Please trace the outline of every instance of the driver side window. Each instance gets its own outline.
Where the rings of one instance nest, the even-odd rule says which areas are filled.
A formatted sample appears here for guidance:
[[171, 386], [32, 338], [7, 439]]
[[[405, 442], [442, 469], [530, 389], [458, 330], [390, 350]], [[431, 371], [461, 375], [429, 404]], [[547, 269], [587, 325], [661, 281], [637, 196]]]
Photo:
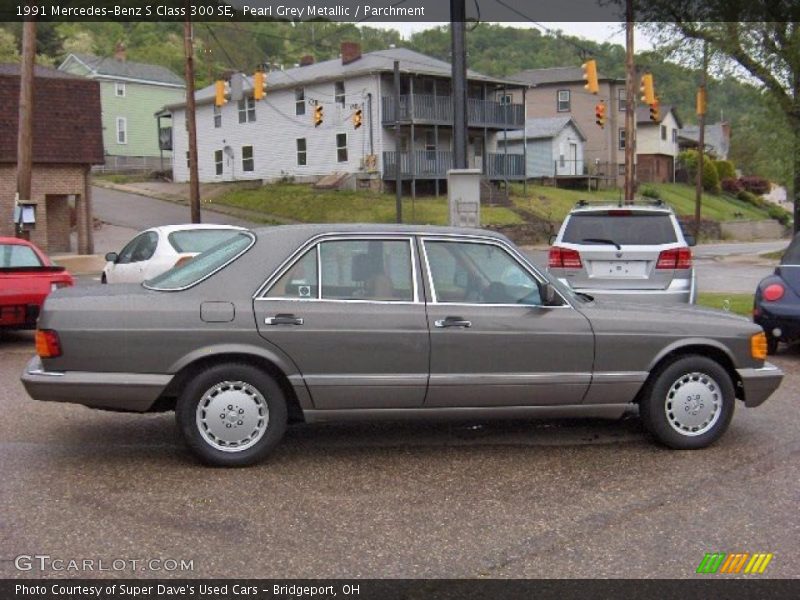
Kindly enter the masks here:
[[426, 241], [425, 245], [435, 301], [441, 303], [510, 304], [541, 305], [540, 288], [535, 278], [513, 257], [502, 247], [489, 243], [437, 241]]
[[158, 241], [158, 235], [154, 232], [147, 232], [137, 236], [122, 249], [116, 262], [118, 264], [126, 264], [149, 260], [155, 252]]

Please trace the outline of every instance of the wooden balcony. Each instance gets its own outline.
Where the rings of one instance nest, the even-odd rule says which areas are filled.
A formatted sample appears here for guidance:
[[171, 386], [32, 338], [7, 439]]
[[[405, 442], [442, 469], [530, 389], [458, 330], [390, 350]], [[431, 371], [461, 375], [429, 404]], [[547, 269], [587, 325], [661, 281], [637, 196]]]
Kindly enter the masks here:
[[[441, 96], [418, 94], [407, 94], [399, 97], [399, 113], [396, 109], [397, 105], [393, 96], [382, 96], [382, 124], [387, 127], [394, 125], [397, 114], [401, 123], [407, 124], [412, 122], [418, 124], [452, 126], [453, 111], [452, 96]], [[523, 104], [506, 104], [495, 101], [467, 98], [467, 118], [469, 127], [496, 129], [518, 129], [524, 127], [525, 117], [525, 109]]]
[[[398, 153], [394, 151], [383, 152], [383, 179], [393, 181], [397, 179], [398, 159], [399, 153], [399, 171], [402, 178], [407, 180], [414, 179], [446, 179], [448, 170], [453, 168], [452, 152], [448, 150], [415, 150], [415, 151]], [[518, 154], [489, 153], [482, 162], [484, 175], [491, 180], [521, 180], [525, 178], [524, 167], [524, 155]]]

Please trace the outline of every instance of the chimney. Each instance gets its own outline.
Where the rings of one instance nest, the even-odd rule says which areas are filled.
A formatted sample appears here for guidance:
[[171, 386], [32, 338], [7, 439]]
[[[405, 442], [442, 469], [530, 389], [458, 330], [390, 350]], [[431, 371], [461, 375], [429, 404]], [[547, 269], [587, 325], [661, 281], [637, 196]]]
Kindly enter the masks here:
[[315, 59], [313, 55], [305, 55], [300, 58], [299, 66], [302, 67], [306, 66], [313, 65], [315, 61]]
[[120, 41], [117, 44], [115, 48], [114, 58], [119, 61], [124, 62], [126, 61], [126, 47], [124, 43]]
[[355, 42], [341, 42], [341, 61], [344, 66], [361, 58], [361, 47], [359, 43]]

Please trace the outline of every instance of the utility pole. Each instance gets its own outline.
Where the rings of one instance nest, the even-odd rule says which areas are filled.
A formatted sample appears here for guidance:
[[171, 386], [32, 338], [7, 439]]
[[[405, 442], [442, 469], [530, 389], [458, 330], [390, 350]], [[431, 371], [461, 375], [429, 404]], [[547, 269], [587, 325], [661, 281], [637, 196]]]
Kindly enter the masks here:
[[450, 0], [452, 72], [453, 118], [453, 169], [467, 169], [467, 94], [466, 63], [466, 15], [465, 0]]
[[697, 105], [696, 110], [698, 118], [699, 133], [698, 138], [698, 147], [696, 182], [695, 180], [696, 192], [694, 230], [695, 239], [699, 238], [701, 223], [702, 193], [703, 189], [704, 156], [705, 132], [706, 92], [708, 61], [708, 44], [704, 41], [703, 48], [703, 56], [702, 71], [700, 75], [700, 83], [698, 91]]
[[22, 55], [20, 77], [17, 153], [17, 184], [18, 200], [23, 201], [31, 201], [32, 188], [32, 143], [34, 70], [36, 47], [36, 24], [34, 20], [26, 20], [23, 24]]
[[[184, 24], [185, 79], [186, 83], [186, 118], [188, 134], [190, 206], [192, 223], [201, 223], [197, 147], [195, 94], [194, 77], [192, 25], [188, 15]], [[187, 16], [189, 13], [189, 8], [187, 3]]]
[[624, 196], [625, 202], [633, 202], [635, 187], [634, 158], [635, 154], [635, 120], [636, 90], [635, 81], [636, 77], [634, 61], [634, 21], [633, 0], [626, 0], [626, 101], [625, 124], [625, 163]]
[[[402, 223], [402, 190], [401, 143], [400, 105], [401, 101], [400, 88], [400, 72], [399, 61], [395, 60], [393, 64], [394, 97], [395, 111], [395, 143], [396, 147], [395, 158], [396, 217], [397, 223]], [[411, 140], [409, 149], [410, 159], [413, 159], [413, 140]]]

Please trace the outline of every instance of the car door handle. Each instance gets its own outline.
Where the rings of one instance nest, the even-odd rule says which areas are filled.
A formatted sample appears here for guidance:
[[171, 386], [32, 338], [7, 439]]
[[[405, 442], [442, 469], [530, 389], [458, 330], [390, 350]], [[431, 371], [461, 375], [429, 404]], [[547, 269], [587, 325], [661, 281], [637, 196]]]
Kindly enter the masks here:
[[292, 314], [278, 314], [273, 317], [267, 317], [264, 321], [266, 325], [303, 325], [304, 321], [303, 318], [299, 318]]
[[445, 319], [437, 320], [434, 323], [436, 327], [440, 328], [455, 327], [459, 327], [468, 328], [472, 326], [471, 321], [462, 319], [461, 317], [446, 317]]

